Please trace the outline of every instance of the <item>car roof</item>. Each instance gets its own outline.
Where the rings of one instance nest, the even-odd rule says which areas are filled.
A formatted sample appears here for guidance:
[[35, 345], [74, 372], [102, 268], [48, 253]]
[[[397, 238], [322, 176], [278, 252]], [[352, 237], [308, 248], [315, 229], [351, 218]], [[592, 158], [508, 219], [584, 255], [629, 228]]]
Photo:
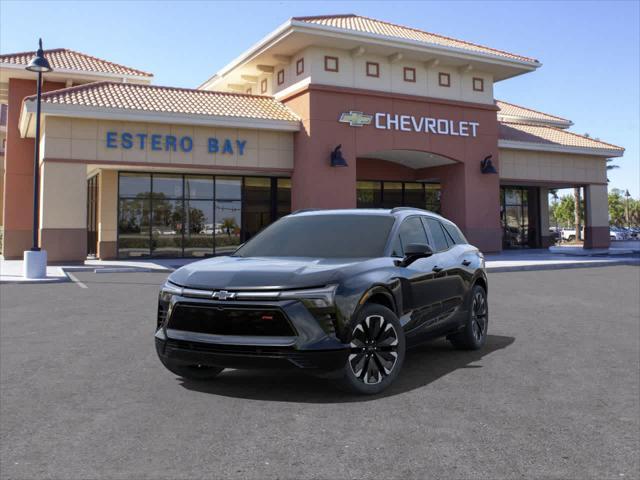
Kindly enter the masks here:
[[336, 215], [362, 215], [385, 216], [390, 216], [402, 219], [409, 216], [417, 214], [437, 218], [452, 224], [452, 222], [433, 212], [413, 207], [397, 207], [392, 209], [372, 208], [340, 209], [305, 209], [296, 211], [290, 214], [294, 216]]

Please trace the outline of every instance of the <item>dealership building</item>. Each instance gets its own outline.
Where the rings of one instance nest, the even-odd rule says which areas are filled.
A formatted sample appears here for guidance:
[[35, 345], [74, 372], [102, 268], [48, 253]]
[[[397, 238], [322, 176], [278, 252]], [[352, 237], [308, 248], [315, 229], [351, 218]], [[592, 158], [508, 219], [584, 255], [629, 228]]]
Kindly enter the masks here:
[[[78, 261], [92, 255], [104, 259], [157, 256], [198, 257], [227, 253], [277, 218], [298, 209], [412, 206], [436, 211], [458, 224], [469, 240], [488, 253], [507, 248], [544, 247], [552, 243], [548, 223], [549, 189], [580, 187], [584, 198], [585, 247], [606, 247], [609, 243], [606, 159], [623, 155], [621, 147], [570, 132], [572, 121], [494, 98], [493, 84], [536, 70], [542, 65], [535, 59], [386, 22], [354, 15], [292, 18], [194, 89], [154, 86], [152, 74], [67, 49], [44, 50], [54, 71], [45, 75], [42, 100], [40, 165], [40, 240], [51, 261]], [[31, 247], [33, 200], [33, 160], [36, 114], [36, 75], [24, 69], [35, 52], [0, 54], [0, 101], [3, 105], [2, 251], [5, 258], [19, 258]]]

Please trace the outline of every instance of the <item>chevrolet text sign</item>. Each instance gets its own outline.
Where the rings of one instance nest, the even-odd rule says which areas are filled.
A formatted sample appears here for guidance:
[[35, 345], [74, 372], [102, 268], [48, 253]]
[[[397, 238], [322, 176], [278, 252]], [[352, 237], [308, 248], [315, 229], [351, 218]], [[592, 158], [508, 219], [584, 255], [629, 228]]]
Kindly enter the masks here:
[[458, 121], [426, 117], [418, 117], [411, 115], [402, 115], [379, 112], [372, 115], [356, 111], [349, 111], [341, 114], [338, 122], [346, 123], [354, 127], [361, 127], [373, 123], [376, 129], [424, 133], [431, 134], [470, 137], [476, 137], [478, 132], [479, 122], [465, 121]]

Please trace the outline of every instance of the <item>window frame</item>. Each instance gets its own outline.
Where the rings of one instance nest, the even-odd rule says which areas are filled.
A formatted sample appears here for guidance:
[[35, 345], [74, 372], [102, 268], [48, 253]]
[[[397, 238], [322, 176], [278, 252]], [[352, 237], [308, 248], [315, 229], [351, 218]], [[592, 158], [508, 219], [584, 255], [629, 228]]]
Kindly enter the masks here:
[[[440, 87], [450, 88], [451, 86], [451, 74], [446, 72], [439, 72], [438, 75], [438, 83]], [[444, 82], [443, 79], [447, 79]]]
[[265, 78], [261, 80], [260, 87], [261, 94], [265, 94], [267, 92], [268, 88], [268, 82], [266, 78]]
[[[480, 92], [484, 92], [484, 79], [479, 77], [473, 77], [472, 80], [472, 85], [473, 91]], [[476, 88], [476, 82], [478, 82], [480, 88]]]
[[[414, 67], [403, 67], [403, 78], [405, 82], [416, 83], [417, 79], [417, 75], [416, 70]], [[408, 78], [407, 73], [411, 72], [413, 76], [412, 79]]]
[[296, 61], [296, 75], [300, 75], [304, 73], [304, 57], [302, 57]]
[[426, 215], [421, 215], [423, 226], [428, 233], [428, 237], [431, 239], [430, 246], [433, 248], [435, 248], [434, 238], [432, 234], [431, 229], [427, 222], [428, 219], [432, 220], [438, 224], [442, 232], [444, 237], [447, 244], [447, 248], [442, 250], [434, 250], [434, 254], [442, 253], [448, 251], [456, 245], [453, 241], [449, 236], [448, 232], [444, 228], [442, 222], [437, 218]]
[[[324, 58], [324, 69], [325, 71], [335, 73], [339, 72], [339, 57], [325, 55]], [[329, 66], [329, 62], [331, 61], [335, 61], [335, 68], [330, 68]]]
[[277, 85], [281, 85], [284, 84], [285, 75], [284, 73], [284, 69], [279, 69], [276, 75], [277, 83]]
[[[367, 77], [375, 78], [379, 78], [380, 76], [380, 64], [377, 62], [373, 62], [367, 61], [365, 67], [365, 72]], [[375, 67], [375, 74], [371, 73], [370, 74], [369, 67]]]
[[[430, 237], [428, 232], [426, 228], [423, 221], [421, 219], [425, 216], [421, 215], [410, 215], [402, 219], [397, 227], [392, 232], [390, 240], [388, 247], [388, 252], [390, 257], [397, 258], [404, 258], [404, 246], [400, 237], [400, 231], [403, 225], [408, 221], [414, 219], [418, 219], [418, 221], [422, 227], [423, 232], [428, 245], [430, 245]], [[393, 247], [397, 239], [399, 243], [402, 250], [401, 256], [393, 255]]]

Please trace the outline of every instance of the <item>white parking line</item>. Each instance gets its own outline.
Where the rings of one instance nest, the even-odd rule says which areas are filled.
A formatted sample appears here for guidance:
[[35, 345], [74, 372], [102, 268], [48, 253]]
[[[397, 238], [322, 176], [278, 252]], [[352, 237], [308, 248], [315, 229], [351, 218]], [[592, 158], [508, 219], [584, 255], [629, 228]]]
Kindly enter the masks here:
[[76, 276], [69, 272], [67, 272], [67, 276], [77, 285], [81, 288], [87, 289], [89, 287], [88, 286], [79, 280]]

